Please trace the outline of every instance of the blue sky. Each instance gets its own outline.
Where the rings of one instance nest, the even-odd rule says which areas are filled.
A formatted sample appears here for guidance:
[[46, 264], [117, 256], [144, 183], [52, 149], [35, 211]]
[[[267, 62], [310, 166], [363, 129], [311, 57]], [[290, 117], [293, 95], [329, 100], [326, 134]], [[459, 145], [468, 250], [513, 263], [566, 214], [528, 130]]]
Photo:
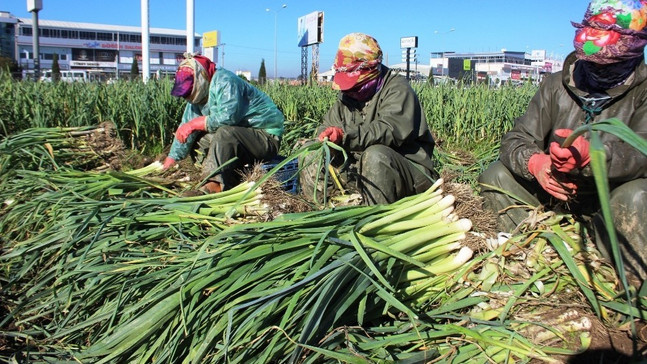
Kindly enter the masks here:
[[[276, 63], [279, 76], [295, 77], [301, 73], [301, 51], [297, 38], [297, 19], [314, 11], [324, 11], [324, 41], [319, 47], [319, 71], [323, 72], [331, 67], [339, 40], [347, 33], [362, 32], [375, 36], [384, 51], [386, 64], [401, 63], [400, 38], [418, 35], [418, 63], [429, 64], [429, 53], [437, 51], [475, 52], [499, 51], [504, 48], [511, 51], [528, 51], [541, 49], [558, 56], [566, 56], [573, 48], [574, 29], [569, 21], [581, 21], [589, 1], [585, 0], [547, 0], [543, 1], [517, 0], [410, 1], [300, 0], [194, 0], [195, 14], [195, 32], [200, 33], [216, 30], [220, 31], [224, 50], [224, 67], [233, 71], [239, 70], [250, 71], [256, 76], [263, 58], [269, 77], [274, 73], [275, 18], [276, 22]], [[140, 0], [42, 0], [44, 9], [39, 12], [39, 19], [137, 26], [141, 25]], [[186, 0], [149, 0], [149, 22], [151, 27], [186, 29]], [[32, 17], [26, 8], [27, 0], [0, 0], [0, 10], [9, 12], [18, 17]], [[308, 48], [308, 64], [313, 53]]]

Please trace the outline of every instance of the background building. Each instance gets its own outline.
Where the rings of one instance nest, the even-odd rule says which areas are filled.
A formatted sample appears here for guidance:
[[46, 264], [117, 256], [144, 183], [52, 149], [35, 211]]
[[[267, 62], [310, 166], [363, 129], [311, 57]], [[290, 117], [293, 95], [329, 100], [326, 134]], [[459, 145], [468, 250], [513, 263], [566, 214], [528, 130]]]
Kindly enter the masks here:
[[430, 56], [430, 65], [433, 76], [447, 77], [455, 79], [465, 79], [470, 82], [476, 81], [481, 82], [487, 80], [492, 84], [498, 85], [503, 82], [521, 82], [529, 80], [537, 82], [546, 74], [562, 71], [563, 60], [548, 58], [544, 50], [534, 50], [530, 53], [515, 51], [502, 50], [498, 52], [472, 53], [438, 52], [432, 52]]
[[16, 50], [15, 43], [15, 38], [16, 24], [19, 20], [17, 18], [13, 17], [9, 13], [5, 12], [0, 12], [0, 56], [15, 59], [15, 54]]
[[[534, 83], [538, 81], [546, 74], [562, 71], [563, 60], [548, 57], [544, 50], [535, 50], [530, 53], [502, 50], [501, 52], [473, 53], [439, 52], [431, 52], [429, 64], [424, 64], [411, 62], [409, 67], [410, 71], [410, 79], [424, 81], [431, 75], [439, 82], [443, 82], [448, 79], [463, 80], [470, 82], [488, 82], [493, 85], [499, 85], [503, 82], [523, 82], [531, 79]], [[319, 82], [331, 81], [334, 76], [334, 70], [329, 70], [319, 73], [318, 78]], [[407, 68], [406, 63], [388, 64], [390, 68], [398, 70], [404, 74]]]
[[[141, 27], [43, 20], [38, 20], [40, 64], [41, 70], [51, 69], [54, 54], [58, 54], [60, 70], [82, 70], [100, 72], [108, 77], [117, 78], [130, 73], [134, 58], [138, 63], [141, 72], [142, 42], [142, 31]], [[0, 12], [0, 29], [2, 33], [0, 40], [0, 54], [13, 58], [23, 69], [23, 73], [31, 73], [34, 67], [32, 18], [17, 18], [6, 12]], [[150, 28], [149, 36], [150, 52], [150, 77], [174, 73], [187, 48], [186, 30]], [[196, 33], [194, 39], [194, 48], [200, 53], [201, 36]]]

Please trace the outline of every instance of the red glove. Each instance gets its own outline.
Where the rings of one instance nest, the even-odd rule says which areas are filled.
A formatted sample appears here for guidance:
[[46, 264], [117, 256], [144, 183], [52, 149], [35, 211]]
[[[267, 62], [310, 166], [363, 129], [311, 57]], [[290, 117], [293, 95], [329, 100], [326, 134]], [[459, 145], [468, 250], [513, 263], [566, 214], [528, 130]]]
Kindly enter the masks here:
[[555, 180], [555, 177], [551, 173], [552, 162], [550, 156], [546, 154], [541, 153], [539, 154], [534, 154], [530, 159], [528, 163], [528, 169], [530, 172], [537, 180], [544, 190], [559, 200], [567, 201], [569, 197], [575, 193], [578, 187], [573, 183]]
[[165, 170], [166, 170], [175, 164], [176, 162], [173, 158], [169, 157], [166, 157], [165, 161], [164, 161], [162, 169]]
[[[578, 136], [573, 142], [569, 148], [562, 148], [558, 142], [552, 142], [549, 148], [550, 158], [556, 170], [564, 173], [568, 173], [576, 168], [583, 168], [590, 162], [589, 143], [583, 136]], [[573, 131], [569, 129], [559, 129], [555, 131], [555, 135], [562, 138], [566, 138], [571, 135]]]
[[185, 143], [187, 138], [195, 131], [206, 131], [206, 116], [201, 116], [193, 119], [181, 125], [177, 130], [175, 134], [177, 140], [181, 143]]
[[344, 134], [342, 129], [338, 127], [327, 127], [318, 137], [319, 140], [322, 141], [326, 138], [333, 143], [339, 145], [341, 144], [343, 137]]

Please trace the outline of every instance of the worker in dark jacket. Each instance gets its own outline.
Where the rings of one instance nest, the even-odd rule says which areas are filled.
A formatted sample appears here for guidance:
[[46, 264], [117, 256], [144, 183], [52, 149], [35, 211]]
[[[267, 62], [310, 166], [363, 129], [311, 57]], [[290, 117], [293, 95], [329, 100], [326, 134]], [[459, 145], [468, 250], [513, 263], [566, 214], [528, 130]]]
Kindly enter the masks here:
[[[639, 1], [591, 1], [581, 24], [576, 23], [575, 50], [565, 61], [563, 71], [548, 76], [540, 86], [524, 115], [517, 119], [513, 128], [502, 137], [499, 160], [492, 165], [479, 177], [486, 206], [499, 213], [499, 228], [510, 232], [528, 216], [527, 210], [513, 207], [520, 203], [509, 195], [488, 187], [493, 186], [534, 205], [555, 208], [561, 205], [577, 215], [592, 216], [597, 235], [596, 242], [601, 252], [609, 258], [608, 243], [599, 215], [599, 203], [591, 170], [588, 135], [578, 137], [569, 148], [561, 148], [562, 143], [572, 130], [582, 125], [616, 117], [642, 138], [647, 138], [647, 67], [644, 60], [644, 48], [647, 43], [647, 4]], [[600, 133], [605, 149], [611, 195], [610, 200], [614, 225], [620, 238], [626, 269], [644, 281], [647, 277], [647, 223], [647, 156], [610, 133]]]
[[[319, 140], [328, 140], [342, 147], [348, 154], [349, 160], [346, 169], [349, 178], [343, 181], [357, 186], [365, 204], [391, 203], [403, 197], [423, 192], [431, 186], [432, 158], [434, 143], [418, 98], [406, 79], [382, 64], [382, 52], [377, 41], [367, 34], [353, 33], [345, 36], [340, 41], [334, 64], [335, 73], [332, 87], [341, 91], [339, 97], [326, 114], [317, 133]], [[304, 190], [312, 189], [312, 178], [305, 180], [301, 177], [301, 183], [306, 185]]]
[[245, 165], [252, 165], [257, 162], [268, 161], [277, 156], [284, 127], [284, 116], [268, 95], [226, 69], [218, 67], [205, 56], [187, 54], [178, 67], [174, 86], [171, 92], [173, 96], [184, 98], [187, 102], [182, 118], [164, 165], [164, 170], [185, 158], [194, 150], [200, 150], [203, 156], [202, 165], [203, 179], [208, 179], [201, 189], [208, 193], [231, 189], [242, 181], [240, 171]]

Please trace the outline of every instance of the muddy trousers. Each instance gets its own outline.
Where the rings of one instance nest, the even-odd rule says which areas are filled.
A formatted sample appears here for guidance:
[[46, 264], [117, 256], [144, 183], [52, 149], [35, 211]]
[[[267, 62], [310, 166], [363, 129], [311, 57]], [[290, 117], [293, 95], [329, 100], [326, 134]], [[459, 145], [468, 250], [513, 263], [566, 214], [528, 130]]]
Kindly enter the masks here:
[[[647, 178], [640, 178], [613, 187], [610, 196], [610, 206], [614, 225], [617, 233], [626, 271], [635, 275], [644, 282], [647, 278], [647, 212]], [[497, 160], [478, 178], [481, 185], [481, 194], [484, 199], [484, 207], [498, 213], [498, 226], [501, 231], [513, 231], [528, 215], [527, 210], [522, 208], [509, 208], [523, 203], [509, 195], [517, 197], [521, 200], [535, 206], [542, 204], [549, 208], [550, 198], [536, 182], [527, 181], [513, 175], [501, 162]], [[596, 211], [591, 215], [592, 227], [596, 236], [596, 244], [601, 253], [613, 263], [613, 259], [610, 254], [609, 241], [600, 212]], [[510, 195], [495, 190], [486, 185], [508, 192]]]
[[[392, 203], [404, 197], [417, 194], [426, 191], [433, 183], [431, 176], [431, 172], [424, 167], [412, 162], [391, 148], [383, 145], [373, 145], [361, 152], [349, 153], [349, 164], [340, 171], [340, 178], [344, 189], [351, 192], [357, 191], [362, 195], [363, 204], [370, 205]], [[301, 189], [308, 198], [314, 197], [314, 190], [318, 191], [316, 197], [319, 203], [323, 202], [319, 199], [323, 194], [323, 176], [325, 171], [318, 171], [320, 164], [312, 162], [309, 156], [299, 163], [303, 168], [299, 178]], [[333, 194], [335, 190], [334, 182], [328, 180], [328, 196]], [[334, 167], [339, 167], [342, 162], [337, 155], [331, 163]]]
[[[213, 133], [206, 133], [197, 141], [197, 148], [202, 156], [202, 168], [202, 179], [210, 177], [210, 179], [221, 183], [224, 190], [228, 190], [239, 184], [242, 180], [241, 172], [246, 165], [251, 166], [259, 162], [269, 161], [277, 156], [280, 144], [279, 138], [270, 134], [263, 130], [238, 126], [221, 126]], [[232, 162], [225, 165], [228, 161]]]
[[374, 145], [367, 148], [361, 155], [359, 161], [359, 176], [358, 185], [366, 204], [372, 205], [392, 203], [404, 197], [417, 194], [426, 191], [433, 183], [431, 176], [431, 171], [409, 160], [388, 146], [380, 145]]

